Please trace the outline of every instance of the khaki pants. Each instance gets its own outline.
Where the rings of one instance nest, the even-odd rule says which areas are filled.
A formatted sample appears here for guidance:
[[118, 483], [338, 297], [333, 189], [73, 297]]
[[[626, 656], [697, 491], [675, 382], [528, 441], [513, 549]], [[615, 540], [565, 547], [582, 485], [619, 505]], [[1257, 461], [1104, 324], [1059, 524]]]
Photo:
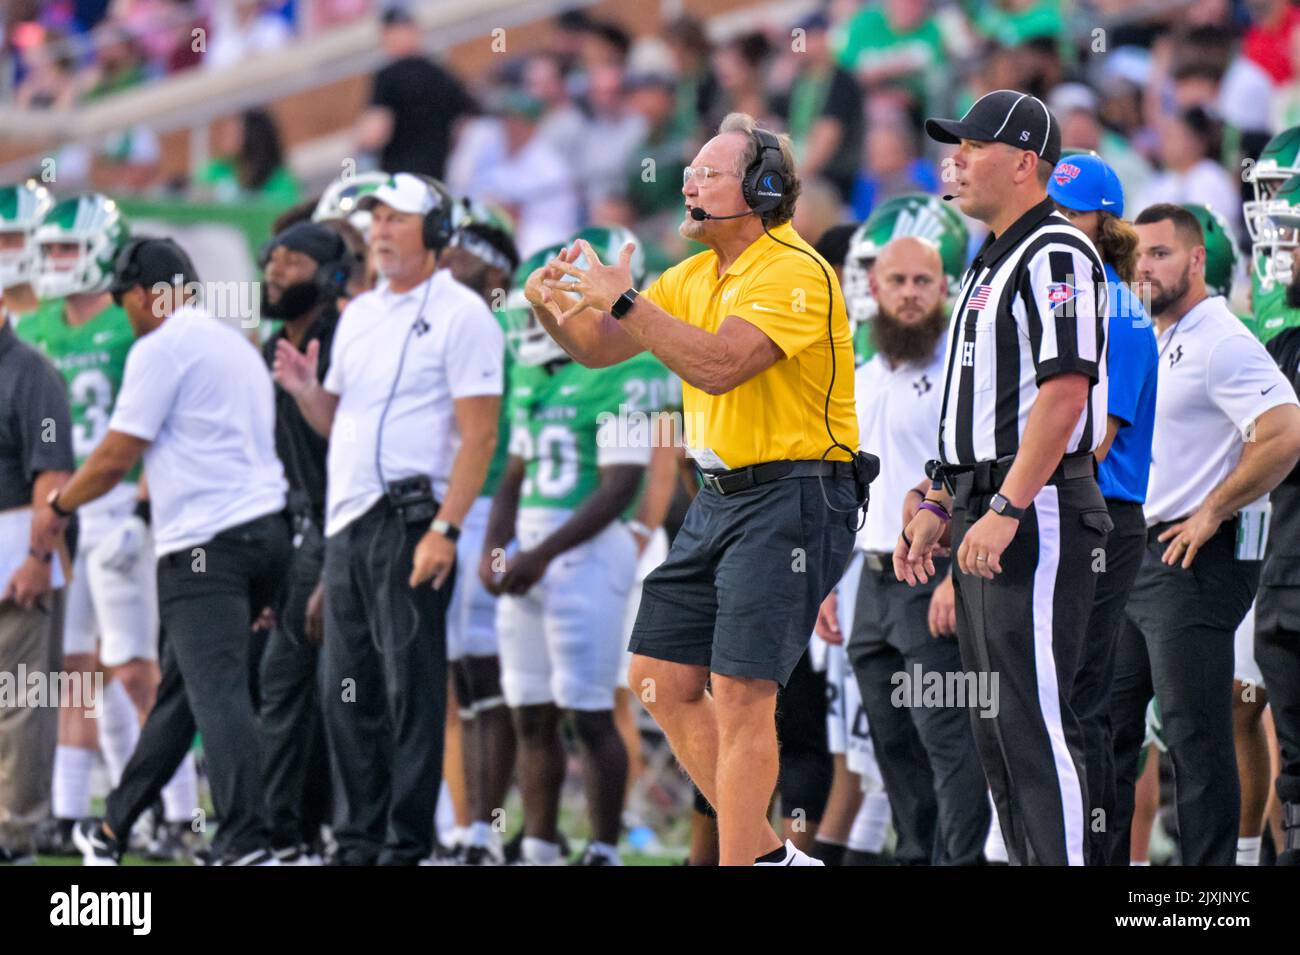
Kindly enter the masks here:
[[[58, 729], [58, 698], [49, 688], [59, 686], [56, 678], [62, 664], [62, 642], [64, 592], [61, 588], [42, 599], [48, 610], [24, 610], [11, 601], [0, 602], [0, 694], [0, 774], [0, 846], [19, 853], [32, 850], [35, 828], [50, 814], [52, 776]], [[11, 705], [25, 703], [32, 673], [41, 673], [48, 689], [42, 706]], [[20, 680], [20, 673], [25, 673], [28, 679]]]

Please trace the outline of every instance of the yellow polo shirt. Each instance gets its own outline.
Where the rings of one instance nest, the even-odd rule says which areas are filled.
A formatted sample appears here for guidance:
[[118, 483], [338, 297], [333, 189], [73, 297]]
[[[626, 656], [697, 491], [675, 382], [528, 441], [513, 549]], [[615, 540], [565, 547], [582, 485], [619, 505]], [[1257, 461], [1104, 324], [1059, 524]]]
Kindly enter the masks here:
[[[715, 334], [727, 316], [736, 315], [761, 329], [783, 352], [784, 358], [729, 392], [715, 397], [683, 382], [686, 441], [699, 466], [735, 468], [774, 460], [818, 460], [832, 443], [825, 420], [826, 391], [830, 384], [832, 347], [828, 341], [826, 279], [817, 263], [824, 265], [834, 293], [831, 323], [834, 344], [835, 378], [830, 400], [829, 419], [836, 440], [857, 451], [859, 436], [854, 397], [854, 363], [850, 328], [840, 285], [831, 266], [787, 223], [770, 229], [772, 235], [807, 251], [817, 260], [760, 235], [720, 277], [716, 253], [706, 250], [670, 268], [643, 294], [668, 314]], [[850, 455], [835, 447], [826, 460], [850, 460]]]

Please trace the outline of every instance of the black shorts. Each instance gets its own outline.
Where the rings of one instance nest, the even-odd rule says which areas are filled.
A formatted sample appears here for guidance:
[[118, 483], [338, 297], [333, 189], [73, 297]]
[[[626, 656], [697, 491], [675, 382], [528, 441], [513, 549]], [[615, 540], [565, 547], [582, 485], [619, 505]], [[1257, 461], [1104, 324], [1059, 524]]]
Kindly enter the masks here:
[[[820, 604], [844, 571], [851, 556], [858, 516], [855, 487], [852, 479], [806, 477], [775, 481], [725, 496], [705, 487], [699, 492], [664, 562], [647, 576], [629, 649], [634, 653], [672, 662], [709, 667], [714, 674], [772, 680], [784, 686], [810, 639]], [[823, 498], [823, 486], [827, 500], [845, 513], [830, 510]]]

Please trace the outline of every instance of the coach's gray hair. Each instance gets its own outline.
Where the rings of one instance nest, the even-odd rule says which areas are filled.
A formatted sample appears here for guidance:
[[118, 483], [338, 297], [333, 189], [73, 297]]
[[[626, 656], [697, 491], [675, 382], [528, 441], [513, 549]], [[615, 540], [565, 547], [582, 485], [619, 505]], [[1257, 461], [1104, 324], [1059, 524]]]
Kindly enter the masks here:
[[[796, 203], [801, 191], [801, 182], [795, 171], [795, 159], [789, 136], [783, 133], [776, 136], [787, 175], [787, 189], [779, 205], [764, 218], [769, 226], [784, 224], [792, 219]], [[736, 167], [733, 171], [739, 176], [743, 177], [745, 170], [758, 158], [760, 147], [754, 132], [759, 127], [755, 119], [747, 113], [733, 112], [725, 116], [718, 128], [718, 133], [739, 132], [746, 135], [747, 143], [741, 153]]]

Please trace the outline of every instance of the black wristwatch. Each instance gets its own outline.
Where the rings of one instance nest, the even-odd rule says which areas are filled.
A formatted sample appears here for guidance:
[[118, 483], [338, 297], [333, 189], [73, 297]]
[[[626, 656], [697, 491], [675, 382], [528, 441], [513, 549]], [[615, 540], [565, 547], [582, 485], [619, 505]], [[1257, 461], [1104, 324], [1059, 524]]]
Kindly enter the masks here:
[[621, 295], [613, 304], [610, 309], [610, 314], [617, 319], [622, 319], [633, 306], [637, 299], [639, 294], [635, 288], [630, 288]]
[[59, 493], [61, 489], [55, 488], [47, 497], [46, 502], [57, 516], [63, 519], [67, 519], [71, 517], [73, 512], [65, 509], [59, 504]]
[[452, 542], [456, 542], [460, 536], [461, 532], [459, 527], [444, 519], [436, 519], [430, 524], [430, 529], [440, 534]]
[[1010, 502], [1007, 498], [1000, 493], [995, 493], [990, 502], [989, 510], [998, 515], [1008, 517], [1018, 521], [1022, 519], [1026, 509], [1017, 507]]

